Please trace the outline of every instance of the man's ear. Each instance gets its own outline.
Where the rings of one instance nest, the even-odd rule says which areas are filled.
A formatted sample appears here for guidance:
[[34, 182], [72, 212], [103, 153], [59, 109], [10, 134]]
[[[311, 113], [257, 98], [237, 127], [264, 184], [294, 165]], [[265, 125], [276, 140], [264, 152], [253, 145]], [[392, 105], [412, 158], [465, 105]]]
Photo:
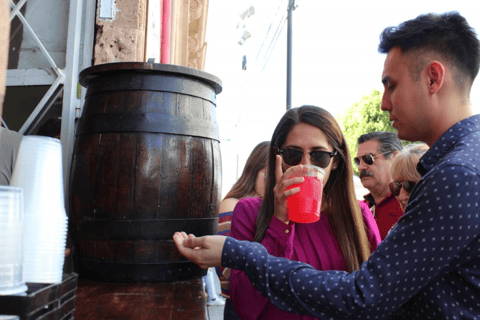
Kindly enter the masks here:
[[427, 68], [427, 73], [429, 84], [428, 82], [429, 88], [429, 94], [433, 94], [437, 93], [440, 89], [442, 87], [445, 75], [445, 69], [443, 65], [443, 64], [438, 61], [432, 61]]
[[393, 150], [391, 157], [386, 160], [388, 160], [393, 162], [394, 158], [401, 153], [400, 151], [396, 150], [394, 152]]

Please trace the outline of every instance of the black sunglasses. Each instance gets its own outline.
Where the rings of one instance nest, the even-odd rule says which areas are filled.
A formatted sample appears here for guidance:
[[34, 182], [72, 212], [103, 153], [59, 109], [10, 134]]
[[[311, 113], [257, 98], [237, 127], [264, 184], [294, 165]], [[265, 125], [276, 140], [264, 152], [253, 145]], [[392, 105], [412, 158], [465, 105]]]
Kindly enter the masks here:
[[[330, 164], [331, 158], [337, 154], [337, 151], [332, 152], [324, 151], [312, 151], [308, 153], [313, 165], [323, 168], [326, 168]], [[292, 166], [298, 165], [302, 160], [304, 153], [303, 151], [295, 149], [281, 149], [277, 148], [278, 154], [282, 155], [283, 160], [287, 165]]]
[[385, 152], [376, 156], [374, 156], [371, 154], [367, 154], [363, 156], [354, 158], [354, 162], [357, 167], [360, 165], [360, 160], [363, 160], [364, 163], [368, 165], [373, 165], [374, 161], [374, 159], [380, 156], [391, 152], [389, 151]]
[[394, 196], [398, 196], [400, 193], [402, 186], [406, 192], [410, 194], [416, 184], [416, 182], [409, 181], [401, 182], [394, 181], [389, 184], [390, 193], [391, 192]]

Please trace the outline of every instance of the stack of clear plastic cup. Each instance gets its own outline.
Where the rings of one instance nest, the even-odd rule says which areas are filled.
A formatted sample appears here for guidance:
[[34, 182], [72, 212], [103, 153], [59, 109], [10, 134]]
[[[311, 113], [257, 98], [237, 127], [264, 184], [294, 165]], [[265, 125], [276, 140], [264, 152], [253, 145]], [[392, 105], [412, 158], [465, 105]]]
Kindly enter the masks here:
[[54, 138], [35, 136], [26, 136], [22, 139], [10, 185], [23, 188], [24, 204], [24, 250], [24, 277], [26, 282], [45, 283], [60, 283], [62, 280], [68, 221], [65, 208], [62, 167], [62, 156], [60, 140]]
[[21, 188], [6, 186], [0, 186], [0, 295], [13, 295], [25, 292], [27, 288], [24, 281], [22, 244], [23, 240], [23, 217], [24, 213], [23, 208], [23, 192]]

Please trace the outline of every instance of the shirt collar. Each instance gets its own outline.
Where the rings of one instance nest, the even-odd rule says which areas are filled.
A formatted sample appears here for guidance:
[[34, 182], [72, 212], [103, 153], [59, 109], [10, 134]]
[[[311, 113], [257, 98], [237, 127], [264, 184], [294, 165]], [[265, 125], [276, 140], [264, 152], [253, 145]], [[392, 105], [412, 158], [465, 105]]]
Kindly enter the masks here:
[[370, 207], [374, 206], [372, 205], [376, 205], [376, 206], [380, 204], [390, 200], [390, 199], [396, 197], [391, 193], [389, 193], [385, 198], [381, 200], [379, 204], [377, 204], [375, 203], [373, 195], [370, 193], [368, 194], [363, 196], [365, 200], [369, 206]]
[[373, 207], [371, 206], [375, 205], [375, 202], [373, 196], [370, 192], [369, 194], [363, 196], [369, 207]]
[[445, 156], [455, 145], [463, 137], [473, 132], [480, 131], [480, 115], [475, 115], [460, 121], [455, 124], [444, 133], [430, 148], [422, 157], [417, 165], [417, 171], [423, 176]]

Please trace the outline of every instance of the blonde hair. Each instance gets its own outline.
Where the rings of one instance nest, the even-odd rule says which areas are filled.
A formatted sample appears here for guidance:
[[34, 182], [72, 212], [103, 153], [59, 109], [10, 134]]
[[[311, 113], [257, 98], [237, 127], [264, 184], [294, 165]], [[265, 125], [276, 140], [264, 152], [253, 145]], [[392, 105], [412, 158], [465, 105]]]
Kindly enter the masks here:
[[418, 182], [421, 178], [421, 176], [417, 170], [417, 165], [421, 157], [428, 151], [429, 147], [423, 143], [418, 144], [410, 144], [404, 147], [402, 151], [395, 157], [391, 167], [391, 173], [392, 177], [401, 176], [407, 181]]

